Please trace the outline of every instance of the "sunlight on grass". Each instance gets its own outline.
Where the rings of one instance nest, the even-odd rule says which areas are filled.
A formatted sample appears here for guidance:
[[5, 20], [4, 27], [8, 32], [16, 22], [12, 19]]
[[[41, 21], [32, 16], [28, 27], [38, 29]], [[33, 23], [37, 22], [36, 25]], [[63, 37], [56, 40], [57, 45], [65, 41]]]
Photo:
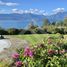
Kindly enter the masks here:
[[45, 38], [50, 36], [54, 37], [58, 37], [60, 35], [56, 34], [32, 34], [30, 35], [20, 35], [16, 36], [18, 37], [29, 42], [30, 44], [34, 45], [38, 43], [42, 43]]

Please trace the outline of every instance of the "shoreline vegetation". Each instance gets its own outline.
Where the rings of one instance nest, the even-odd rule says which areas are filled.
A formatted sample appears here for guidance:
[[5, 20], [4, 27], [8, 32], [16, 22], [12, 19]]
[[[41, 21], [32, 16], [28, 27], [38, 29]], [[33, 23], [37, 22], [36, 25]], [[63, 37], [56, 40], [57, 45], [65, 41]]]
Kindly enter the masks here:
[[43, 23], [41, 27], [33, 23], [35, 22], [31, 21], [27, 28], [28, 29], [23, 29], [11, 28], [4, 30], [6, 29], [0, 28], [0, 35], [17, 35], [21, 34], [19, 35], [24, 34], [54, 34], [58, 33], [63, 34], [67, 34], [67, 17], [65, 17], [63, 21], [50, 22], [48, 19], [44, 19]]

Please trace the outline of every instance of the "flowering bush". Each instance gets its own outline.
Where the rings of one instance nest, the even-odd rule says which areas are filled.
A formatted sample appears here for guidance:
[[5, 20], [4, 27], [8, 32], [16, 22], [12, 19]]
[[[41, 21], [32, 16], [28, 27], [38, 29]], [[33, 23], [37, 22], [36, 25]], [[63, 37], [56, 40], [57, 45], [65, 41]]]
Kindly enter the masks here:
[[14, 59], [18, 59], [20, 55], [17, 53], [13, 54], [12, 55], [13, 60]]
[[35, 45], [37, 46], [27, 47], [23, 49], [18, 50], [17, 53], [12, 55], [12, 57], [15, 61], [14, 60], [14, 65], [17, 67], [67, 67], [67, 49], [63, 47], [65, 44], [63, 41], [59, 41], [62, 39], [56, 39], [52, 38], [54, 39], [51, 38], [47, 39], [46, 38], [46, 43], [44, 40], [44, 43], [43, 44]]
[[22, 66], [22, 62], [20, 61], [18, 61], [15, 63], [16, 67], [21, 67]]
[[27, 56], [32, 57], [33, 56], [33, 52], [31, 51], [29, 47], [26, 47], [24, 51], [24, 56], [26, 57]]

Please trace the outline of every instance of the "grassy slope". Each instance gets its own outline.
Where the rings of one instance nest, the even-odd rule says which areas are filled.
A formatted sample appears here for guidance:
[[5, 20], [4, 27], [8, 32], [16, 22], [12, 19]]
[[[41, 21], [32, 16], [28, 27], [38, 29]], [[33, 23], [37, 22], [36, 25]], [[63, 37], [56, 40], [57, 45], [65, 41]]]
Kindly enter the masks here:
[[31, 44], [33, 45], [38, 43], [42, 43], [45, 38], [50, 36], [54, 36], [55, 37], [56, 36], [57, 38], [58, 34], [33, 34], [31, 35], [18, 35], [17, 37], [21, 38], [22, 39], [26, 40]]

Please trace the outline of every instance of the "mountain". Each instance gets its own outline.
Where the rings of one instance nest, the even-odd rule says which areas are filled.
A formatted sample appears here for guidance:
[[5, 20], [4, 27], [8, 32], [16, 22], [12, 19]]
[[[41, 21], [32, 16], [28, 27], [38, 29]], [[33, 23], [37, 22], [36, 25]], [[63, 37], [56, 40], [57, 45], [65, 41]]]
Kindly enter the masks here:
[[27, 13], [20, 14], [16, 13], [6, 14], [0, 14], [0, 27], [10, 28], [8, 27], [12, 28], [13, 27], [20, 28], [26, 28], [24, 27], [28, 26], [29, 22], [34, 21], [37, 25], [41, 26], [44, 19], [47, 18], [50, 22], [63, 20], [65, 16], [66, 17], [67, 16], [67, 12], [58, 12], [58, 13], [50, 15], [40, 15], [42, 14], [38, 15], [40, 14]]
[[51, 21], [57, 21], [64, 20], [65, 17], [67, 17], [67, 12], [59, 12], [57, 13], [46, 17]]
[[41, 15], [29, 13], [17, 14], [19, 13], [6, 14], [0, 14], [0, 20], [11, 20], [24, 21], [31, 21], [32, 19], [36, 21], [41, 21], [46, 18], [50, 20], [51, 21], [57, 21], [65, 19], [63, 18], [67, 16], [67, 12], [58, 12], [58, 13], [51, 15], [46, 15], [48, 16], [44, 15]]
[[11, 20], [24, 21], [31, 21], [32, 19], [39, 20], [39, 21], [45, 18], [45, 16], [44, 15], [40, 15], [28, 13], [20, 14], [14, 13], [12, 14], [0, 14], [0, 20]]

